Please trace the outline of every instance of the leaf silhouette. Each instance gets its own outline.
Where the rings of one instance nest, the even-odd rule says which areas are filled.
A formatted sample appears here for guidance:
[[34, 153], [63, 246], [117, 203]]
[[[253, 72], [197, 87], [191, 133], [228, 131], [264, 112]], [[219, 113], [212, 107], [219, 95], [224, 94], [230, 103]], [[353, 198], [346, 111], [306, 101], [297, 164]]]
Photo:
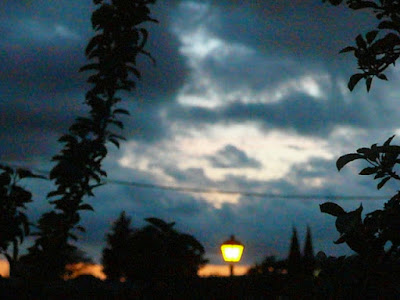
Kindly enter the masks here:
[[320, 211], [334, 216], [338, 216], [342, 215], [346, 213], [342, 207], [335, 203], [331, 202], [327, 202], [320, 205]]
[[352, 154], [347, 154], [342, 156], [337, 160], [336, 164], [337, 168], [339, 171], [347, 164], [352, 161], [363, 158], [363, 155], [356, 153], [350, 153]]

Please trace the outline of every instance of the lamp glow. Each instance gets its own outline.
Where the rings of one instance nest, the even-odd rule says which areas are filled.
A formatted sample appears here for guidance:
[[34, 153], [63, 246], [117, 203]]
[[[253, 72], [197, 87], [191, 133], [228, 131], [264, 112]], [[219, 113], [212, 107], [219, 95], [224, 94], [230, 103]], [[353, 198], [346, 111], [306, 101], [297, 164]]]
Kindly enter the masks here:
[[221, 246], [221, 250], [223, 257], [224, 261], [229, 262], [239, 262], [241, 258], [243, 252], [244, 246], [242, 245], [224, 244]]

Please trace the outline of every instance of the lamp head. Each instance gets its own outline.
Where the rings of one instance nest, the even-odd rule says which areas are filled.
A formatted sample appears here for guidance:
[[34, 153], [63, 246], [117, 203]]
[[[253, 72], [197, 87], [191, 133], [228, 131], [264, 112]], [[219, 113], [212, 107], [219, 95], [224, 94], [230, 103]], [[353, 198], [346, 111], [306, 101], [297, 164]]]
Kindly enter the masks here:
[[244, 249], [244, 245], [235, 239], [233, 235], [232, 235], [230, 239], [224, 242], [221, 246], [221, 251], [225, 262], [239, 262], [241, 258]]

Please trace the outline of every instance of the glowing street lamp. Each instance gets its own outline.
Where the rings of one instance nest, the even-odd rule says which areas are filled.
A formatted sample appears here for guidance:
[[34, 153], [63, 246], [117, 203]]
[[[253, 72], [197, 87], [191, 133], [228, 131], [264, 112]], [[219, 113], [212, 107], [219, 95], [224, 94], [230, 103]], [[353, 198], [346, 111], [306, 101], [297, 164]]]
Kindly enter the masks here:
[[221, 250], [223, 257], [224, 261], [229, 263], [230, 269], [230, 276], [233, 276], [233, 269], [234, 263], [239, 262], [241, 258], [244, 249], [244, 245], [239, 242], [239, 241], [235, 240], [234, 236], [232, 235], [230, 239], [224, 242], [221, 246]]

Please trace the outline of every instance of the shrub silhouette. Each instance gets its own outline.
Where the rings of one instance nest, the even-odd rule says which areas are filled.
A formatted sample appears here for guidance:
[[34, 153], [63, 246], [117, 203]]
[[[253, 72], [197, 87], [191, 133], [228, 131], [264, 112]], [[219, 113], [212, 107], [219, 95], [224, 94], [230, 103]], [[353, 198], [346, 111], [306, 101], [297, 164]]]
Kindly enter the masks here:
[[157, 218], [147, 218], [148, 225], [140, 229], [132, 231], [129, 226], [131, 221], [122, 213], [120, 217], [114, 224], [112, 234], [107, 235], [108, 247], [103, 250], [103, 261], [105, 264], [105, 273], [111, 275], [109, 279], [120, 279], [120, 276], [132, 281], [143, 281], [147, 282], [164, 281], [175, 279], [196, 277], [198, 269], [208, 261], [204, 259], [204, 248], [199, 241], [192, 236], [178, 231], [173, 228], [175, 223], [169, 223]]

